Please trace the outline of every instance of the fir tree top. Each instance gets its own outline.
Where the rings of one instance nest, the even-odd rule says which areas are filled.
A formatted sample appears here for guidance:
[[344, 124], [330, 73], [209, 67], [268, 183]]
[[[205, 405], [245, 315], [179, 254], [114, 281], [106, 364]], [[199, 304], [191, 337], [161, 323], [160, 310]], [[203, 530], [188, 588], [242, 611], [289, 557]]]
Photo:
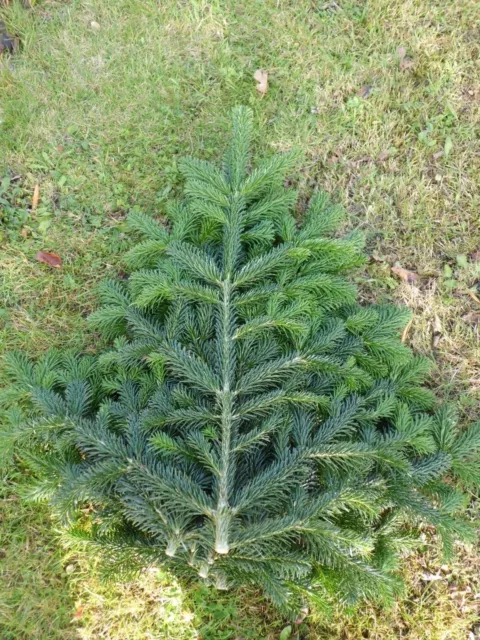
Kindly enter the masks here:
[[[410, 315], [403, 307], [357, 304], [356, 290], [346, 276], [363, 261], [359, 235], [335, 236], [343, 212], [322, 193], [313, 195], [300, 227], [292, 213], [297, 193], [282, 186], [292, 156], [277, 155], [250, 171], [251, 111], [238, 107], [233, 113], [233, 138], [221, 171], [206, 162], [188, 158], [179, 165], [185, 178], [184, 200], [167, 206], [167, 225], [139, 212], [130, 215], [130, 226], [144, 237], [125, 257], [132, 274], [127, 282], [106, 282], [101, 291], [103, 306], [91, 316], [91, 322], [114, 346], [95, 359], [51, 352], [37, 365], [18, 354], [7, 359], [18, 392], [28, 391], [34, 405], [28, 420], [14, 407], [10, 412], [14, 426], [5, 442], [16, 441], [19, 454], [37, 473], [36, 497], [47, 497], [71, 530], [109, 550], [112, 562], [162, 564], [181, 574], [211, 581], [220, 588], [248, 584], [260, 585], [279, 606], [291, 606], [302, 596], [333, 592], [344, 598], [391, 593], [397, 552], [404, 547], [415, 523], [426, 521], [435, 525], [448, 545], [467, 528], [456, 515], [466, 500], [460, 489], [443, 479], [447, 473], [466, 487], [480, 483], [480, 427], [459, 433], [451, 408], [432, 414], [433, 395], [421, 385], [429, 369], [427, 360], [413, 356], [398, 335]], [[14, 404], [15, 394], [8, 393], [8, 404]]]

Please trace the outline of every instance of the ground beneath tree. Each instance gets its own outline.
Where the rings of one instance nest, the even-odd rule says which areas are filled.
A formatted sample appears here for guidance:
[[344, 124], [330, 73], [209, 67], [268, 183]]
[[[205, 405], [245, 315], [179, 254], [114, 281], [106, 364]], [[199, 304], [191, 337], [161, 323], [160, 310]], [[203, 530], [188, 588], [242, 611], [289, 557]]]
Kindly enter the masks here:
[[[357, 281], [364, 299], [408, 304], [415, 316], [403, 339], [437, 363], [430, 385], [441, 395], [459, 404], [464, 421], [477, 419], [479, 403], [480, 241], [480, 156], [478, 152], [480, 63], [477, 1], [383, 0], [324, 2], [271, 0], [240, 6], [235, 2], [127, 0], [42, 0], [28, 10], [13, 2], [0, 10], [7, 32], [21, 38], [21, 48], [12, 56], [5, 52], [0, 56], [0, 300], [0, 352], [19, 347], [38, 354], [51, 345], [92, 350], [97, 338], [86, 329], [85, 318], [95, 304], [94, 285], [102, 278], [123, 273], [120, 257], [130, 245], [123, 218], [131, 208], [162, 216], [165, 199], [175, 194], [179, 183], [176, 160], [185, 153], [216, 160], [224, 148], [231, 106], [242, 103], [254, 108], [258, 156], [296, 148], [303, 152], [295, 185], [304, 204], [317, 186], [327, 190], [348, 209], [348, 228], [365, 232], [369, 262]], [[2, 498], [0, 569], [5, 577], [0, 588], [0, 634], [4, 639], [57, 638], [278, 638], [285, 627], [253, 592], [213, 599], [208, 592], [186, 589], [162, 575], [147, 573], [128, 585], [101, 586], [90, 562], [55, 556], [49, 519], [43, 512], [20, 505], [13, 485], [22, 477], [11, 471]], [[396, 638], [446, 640], [478, 637], [478, 558], [474, 549], [460, 549], [459, 560], [446, 564], [431, 552], [410, 558], [406, 596], [387, 613], [365, 607], [348, 619], [335, 614], [329, 623], [320, 616], [309, 618], [289, 636], [314, 639]], [[34, 260], [40, 249], [61, 258], [60, 269]], [[268, 73], [267, 92], [257, 92], [256, 70]]]

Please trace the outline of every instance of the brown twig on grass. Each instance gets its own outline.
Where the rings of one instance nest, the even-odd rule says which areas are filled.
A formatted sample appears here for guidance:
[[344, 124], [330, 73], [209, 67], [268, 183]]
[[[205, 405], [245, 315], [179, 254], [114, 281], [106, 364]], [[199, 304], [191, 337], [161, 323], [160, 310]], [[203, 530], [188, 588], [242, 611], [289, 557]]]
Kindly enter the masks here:
[[473, 291], [469, 290], [468, 289], [468, 294], [476, 303], [480, 305], [480, 299]]
[[408, 336], [408, 334], [413, 323], [413, 319], [412, 317], [409, 321], [402, 334], [401, 342], [404, 343], [405, 343]]

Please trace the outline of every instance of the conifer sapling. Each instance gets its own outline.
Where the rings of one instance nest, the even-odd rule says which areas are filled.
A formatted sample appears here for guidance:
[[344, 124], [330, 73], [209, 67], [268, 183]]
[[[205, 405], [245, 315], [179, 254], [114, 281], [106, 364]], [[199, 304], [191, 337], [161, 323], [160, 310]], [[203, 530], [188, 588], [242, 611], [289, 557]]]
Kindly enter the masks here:
[[13, 446], [37, 479], [31, 496], [48, 500], [71, 534], [96, 544], [115, 566], [163, 565], [178, 574], [213, 583], [221, 589], [242, 585], [258, 585], [278, 606], [294, 609], [305, 596], [324, 598], [331, 592], [344, 599], [385, 595], [394, 592], [397, 561], [419, 522], [433, 523], [447, 547], [469, 530], [459, 514], [466, 502], [464, 489], [480, 483], [480, 428], [476, 425], [460, 433], [451, 407], [432, 412], [433, 395], [421, 385], [429, 369], [427, 360], [414, 356], [399, 338], [409, 311], [392, 306], [360, 306], [348, 276], [362, 261], [362, 239], [357, 235], [335, 236], [343, 213], [320, 192], [313, 196], [300, 226], [293, 215], [297, 193], [282, 186], [292, 158], [278, 155], [250, 170], [251, 112], [239, 107], [233, 113], [233, 138], [221, 171], [206, 162], [188, 158], [179, 165], [185, 178], [184, 200], [168, 205], [166, 225], [142, 213], [132, 213], [128, 222], [143, 238], [127, 255], [129, 281], [104, 283], [101, 294], [103, 304], [90, 321], [114, 346], [95, 358], [51, 351], [37, 364], [16, 353], [6, 359], [14, 385], [2, 398], [12, 425], [3, 437], [4, 449]]

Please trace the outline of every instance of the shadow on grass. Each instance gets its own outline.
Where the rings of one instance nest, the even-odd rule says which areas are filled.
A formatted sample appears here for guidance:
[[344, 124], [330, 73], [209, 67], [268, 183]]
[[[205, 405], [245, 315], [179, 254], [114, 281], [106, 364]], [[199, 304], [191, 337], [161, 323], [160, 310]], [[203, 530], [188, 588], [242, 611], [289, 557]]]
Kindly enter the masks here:
[[75, 606], [67, 581], [67, 576], [62, 567], [62, 556], [51, 533], [49, 519], [45, 509], [36, 505], [25, 505], [16, 494], [16, 483], [22, 479], [14, 474], [2, 479], [0, 495], [0, 637], [4, 640], [54, 640], [58, 639], [69, 640], [76, 637], [74, 630], [70, 623]]
[[[67, 554], [60, 546], [46, 507], [23, 502], [19, 496], [25, 483], [25, 476], [19, 471], [11, 471], [2, 478], [0, 497], [0, 640], [161, 640], [165, 639], [186, 640], [277, 640], [288, 625], [257, 591], [249, 589], [223, 593], [209, 587], [181, 582], [159, 569], [146, 570], [132, 582], [101, 580], [93, 554]], [[452, 640], [465, 637], [478, 624], [478, 602], [480, 557], [476, 548], [459, 546], [457, 558], [448, 565], [436, 554], [434, 540], [429, 540], [423, 554], [411, 556], [405, 567], [406, 593], [392, 608], [380, 610], [372, 605], [363, 605], [346, 615], [339, 607], [328, 621], [321, 615], [312, 614], [301, 626], [293, 628], [290, 640], [356, 640], [363, 637], [378, 640], [400, 637], [417, 640], [426, 638]]]
[[58, 543], [47, 508], [42, 505], [25, 503], [18, 495], [26, 481], [20, 472], [14, 472], [3, 478], [0, 498], [0, 639], [5, 640], [58, 640], [108, 638], [112, 640], [134, 640], [160, 638], [219, 640], [234, 638], [277, 638], [284, 626], [258, 592], [220, 593], [204, 586], [181, 583], [159, 569], [147, 570], [131, 583], [100, 580], [93, 556], [67, 556]]

